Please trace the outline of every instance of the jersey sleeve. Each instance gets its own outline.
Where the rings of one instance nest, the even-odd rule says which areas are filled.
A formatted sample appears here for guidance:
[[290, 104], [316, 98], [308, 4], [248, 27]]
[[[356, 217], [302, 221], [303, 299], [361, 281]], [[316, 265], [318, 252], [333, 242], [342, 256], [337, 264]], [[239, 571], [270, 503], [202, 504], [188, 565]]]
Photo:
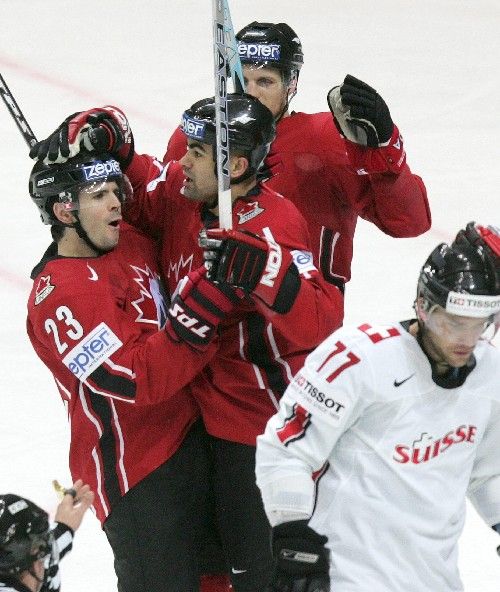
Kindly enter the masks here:
[[170, 168], [170, 163], [163, 164], [154, 157], [135, 153], [131, 162], [125, 171], [133, 189], [133, 199], [123, 205], [122, 211], [124, 218], [127, 222], [150, 236], [157, 238], [161, 237], [165, 222], [170, 215], [169, 192], [167, 185]]
[[[336, 149], [338, 144], [332, 140], [338, 133], [332, 119], [324, 125], [321, 135], [318, 141], [322, 143], [327, 169], [324, 174], [330, 187], [335, 187], [348, 205], [354, 209], [364, 219], [373, 223], [386, 234], [393, 237], [412, 237], [420, 235], [429, 229], [431, 224], [431, 214], [425, 186], [421, 178], [412, 173], [406, 161], [406, 154], [402, 145], [402, 140], [396, 127], [393, 135], [400, 144], [401, 161], [396, 168], [392, 167], [392, 161], [386, 153], [390, 148], [384, 147], [375, 149], [362, 146], [345, 140], [345, 146], [350, 166], [340, 171]], [[328, 150], [329, 142], [336, 150]]]
[[299, 273], [300, 285], [297, 296], [290, 311], [284, 314], [277, 314], [256, 297], [255, 299], [257, 310], [266, 317], [287, 341], [293, 350], [309, 350], [313, 348], [342, 324], [344, 311], [343, 294], [337, 287], [326, 281], [314, 264], [306, 221], [294, 205], [289, 200], [283, 200], [279, 213], [274, 222], [267, 230], [260, 228], [257, 233], [261, 235], [270, 233], [280, 248], [288, 250]]
[[335, 456], [334, 448], [344, 432], [353, 424], [370, 402], [367, 396], [360, 397], [361, 392], [367, 393], [370, 389], [364, 389], [362, 384], [374, 378], [370, 366], [343, 336], [343, 329], [334, 333], [306, 358], [305, 366], [297, 373], [281, 400], [278, 412], [269, 420], [264, 433], [257, 440], [256, 473], [266, 512], [271, 524], [312, 516], [315, 498], [315, 479], [330, 458]]
[[484, 435], [479, 445], [470, 480], [468, 496], [481, 517], [490, 526], [500, 523], [500, 466], [498, 460], [500, 436], [500, 402], [492, 400], [492, 410], [490, 419]]
[[163, 158], [163, 162], [166, 163], [172, 160], [179, 160], [183, 157], [186, 152], [187, 148], [186, 136], [182, 131], [181, 127], [178, 127], [173, 133], [169, 140], [165, 154]]
[[122, 310], [121, 305], [111, 294], [105, 282], [97, 282], [92, 292], [86, 292], [77, 286], [85, 284], [85, 278], [73, 277], [71, 282], [61, 282], [44, 302], [31, 308], [31, 313], [28, 318], [28, 333], [36, 352], [53, 373], [57, 381], [69, 392], [74, 392], [74, 380], [100, 395], [139, 405], [157, 403], [171, 397], [190, 381], [215, 353], [216, 345], [212, 344], [206, 353], [197, 352], [182, 342], [173, 342], [163, 330], [148, 332], [149, 336], [145, 338], [143, 329], [131, 317]]
[[74, 534], [71, 528], [62, 523], [57, 523], [52, 531], [53, 539], [53, 547], [45, 571], [43, 584], [40, 592], [59, 592], [61, 586], [61, 582], [59, 566], [59, 562], [72, 548]]

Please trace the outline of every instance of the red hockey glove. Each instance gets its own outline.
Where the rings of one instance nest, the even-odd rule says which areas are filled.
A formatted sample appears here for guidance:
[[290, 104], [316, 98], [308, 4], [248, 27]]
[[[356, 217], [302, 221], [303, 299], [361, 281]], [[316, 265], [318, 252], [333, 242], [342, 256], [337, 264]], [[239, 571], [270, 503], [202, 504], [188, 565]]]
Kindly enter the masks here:
[[41, 161], [45, 164], [62, 163], [76, 155], [83, 149], [92, 152], [108, 152], [114, 155], [125, 169], [133, 155], [133, 136], [127, 119], [121, 110], [111, 105], [73, 114], [65, 119], [61, 125], [48, 137], [34, 145], [30, 151], [30, 157]]
[[330, 592], [329, 566], [329, 551], [325, 546], [328, 537], [319, 534], [309, 527], [306, 520], [299, 520], [283, 523], [273, 528], [272, 537], [272, 544], [275, 563], [273, 573], [270, 584], [266, 592]]
[[350, 75], [346, 75], [343, 84], [330, 90], [327, 96], [327, 100], [335, 122], [341, 135], [354, 142], [372, 148], [386, 145], [393, 133], [393, 124], [387, 104], [374, 89], [365, 83]]
[[284, 250], [277, 244], [269, 231], [265, 239], [246, 231], [215, 229], [207, 229], [206, 234], [200, 235], [200, 245], [203, 249], [209, 277], [218, 283], [226, 283], [236, 288], [240, 288], [246, 293], [257, 297], [273, 310], [279, 313], [287, 313], [292, 307], [300, 288], [300, 277], [290, 252]]
[[176, 342], [183, 341], [189, 344], [195, 349], [202, 351], [206, 349], [216, 334], [217, 328], [222, 319], [227, 315], [240, 300], [229, 286], [217, 285], [206, 279], [206, 269], [202, 268], [191, 272], [179, 282], [179, 286], [173, 296], [165, 328], [168, 335]]

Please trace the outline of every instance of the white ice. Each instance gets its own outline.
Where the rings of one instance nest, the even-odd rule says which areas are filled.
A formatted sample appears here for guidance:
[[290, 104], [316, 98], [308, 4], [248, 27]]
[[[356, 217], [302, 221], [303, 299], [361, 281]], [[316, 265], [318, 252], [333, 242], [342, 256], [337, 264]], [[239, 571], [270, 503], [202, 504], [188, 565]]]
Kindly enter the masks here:
[[[499, 187], [500, 5], [497, 0], [349, 0], [275, 0], [229, 1], [236, 30], [253, 20], [290, 22], [302, 39], [306, 60], [293, 108], [310, 112], [326, 109], [326, 92], [349, 72], [380, 90], [405, 138], [410, 167], [426, 181], [433, 215], [433, 229], [418, 239], [392, 240], [367, 223], [360, 223], [356, 234], [353, 279], [347, 288], [346, 322], [409, 318], [418, 269], [434, 245], [449, 238], [469, 220], [499, 224]], [[211, 55], [211, 2], [207, 0], [106, 0], [31, 0], [0, 0], [0, 69], [36, 134], [44, 138], [66, 114], [107, 103], [120, 105], [130, 117], [138, 150], [162, 156], [168, 138], [184, 109], [198, 99], [213, 94], [213, 68]], [[68, 431], [65, 413], [51, 377], [32, 352], [25, 333], [25, 305], [30, 287], [29, 274], [48, 242], [48, 229], [42, 226], [26, 189], [31, 164], [26, 146], [5, 108], [0, 104], [0, 178], [2, 184], [0, 286], [0, 491], [20, 492], [53, 512], [57, 502], [50, 481], [55, 478], [68, 485]], [[65, 590], [105, 592], [115, 589], [112, 555], [95, 517], [89, 514], [78, 534], [73, 554], [62, 563], [63, 586]], [[500, 560], [494, 549], [500, 541], [469, 506], [459, 563], [467, 592], [496, 592], [500, 585]]]

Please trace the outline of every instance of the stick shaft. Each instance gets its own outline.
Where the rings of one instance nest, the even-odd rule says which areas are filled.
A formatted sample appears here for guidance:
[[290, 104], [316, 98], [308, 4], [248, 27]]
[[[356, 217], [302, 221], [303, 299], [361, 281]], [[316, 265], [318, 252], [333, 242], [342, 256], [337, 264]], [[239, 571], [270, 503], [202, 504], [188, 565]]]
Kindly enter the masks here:
[[0, 94], [8, 110], [15, 122], [21, 134], [29, 147], [31, 148], [37, 141], [35, 136], [12, 94], [9, 89], [2, 75], [0, 73]]

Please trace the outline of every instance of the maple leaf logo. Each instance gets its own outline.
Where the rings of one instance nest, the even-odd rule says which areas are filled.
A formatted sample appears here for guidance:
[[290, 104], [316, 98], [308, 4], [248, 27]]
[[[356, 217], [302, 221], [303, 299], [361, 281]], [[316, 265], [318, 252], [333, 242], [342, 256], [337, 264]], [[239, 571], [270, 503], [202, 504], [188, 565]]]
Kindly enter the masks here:
[[[170, 278], [173, 272], [175, 276], [175, 283], [177, 284], [180, 278], [185, 276], [190, 272], [192, 268], [193, 258], [193, 254], [189, 255], [186, 259], [182, 253], [177, 262], [169, 261], [169, 269], [167, 275], [168, 278]], [[183, 272], [181, 276], [181, 271]]]
[[[131, 301], [132, 306], [136, 309], [137, 315], [135, 322], [142, 323], [155, 324], [161, 328], [165, 325], [167, 314], [167, 308], [165, 294], [159, 275], [151, 270], [147, 264], [144, 268], [132, 265], [130, 266], [135, 273], [134, 281], [139, 287], [139, 297]], [[155, 304], [156, 315], [151, 315], [151, 301]]]

